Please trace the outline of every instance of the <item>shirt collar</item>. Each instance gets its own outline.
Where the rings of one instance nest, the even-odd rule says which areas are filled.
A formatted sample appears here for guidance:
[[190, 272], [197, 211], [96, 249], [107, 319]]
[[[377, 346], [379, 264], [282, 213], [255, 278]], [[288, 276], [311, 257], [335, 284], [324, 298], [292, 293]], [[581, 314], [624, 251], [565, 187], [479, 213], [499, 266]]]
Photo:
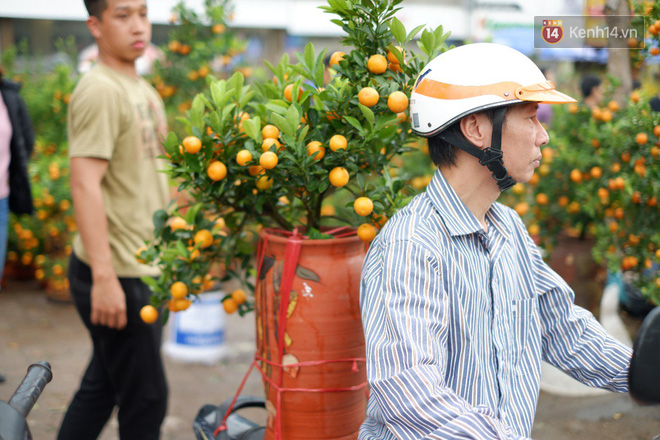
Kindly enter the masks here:
[[[427, 188], [426, 193], [442, 219], [451, 236], [459, 236], [485, 232], [483, 227], [476, 218], [459, 197], [438, 168]], [[501, 234], [507, 239], [511, 236], [504, 219], [506, 218], [503, 207], [496, 203], [494, 203], [486, 214], [486, 218], [489, 224], [492, 225], [494, 230]]]

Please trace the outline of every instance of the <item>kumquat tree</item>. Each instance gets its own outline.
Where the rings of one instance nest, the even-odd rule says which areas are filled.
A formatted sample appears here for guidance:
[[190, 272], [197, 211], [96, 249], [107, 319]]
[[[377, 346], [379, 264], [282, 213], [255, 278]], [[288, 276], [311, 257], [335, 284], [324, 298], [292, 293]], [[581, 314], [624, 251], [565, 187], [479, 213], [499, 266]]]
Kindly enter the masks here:
[[[68, 257], [71, 252], [70, 241], [76, 229], [73, 213], [68, 176], [68, 148], [66, 128], [67, 109], [75, 82], [72, 64], [60, 64], [49, 73], [40, 66], [17, 66], [15, 62], [17, 55], [27, 53], [27, 46], [23, 44], [3, 53], [2, 65], [7, 69], [9, 78], [24, 84], [21, 92], [32, 119], [35, 123], [35, 142], [33, 154], [27, 163], [35, 214], [17, 216], [12, 213], [8, 239], [7, 276], [19, 278], [35, 278], [46, 288], [51, 299], [65, 300], [69, 298], [67, 277]], [[73, 39], [55, 42], [59, 52], [73, 52], [74, 44]]]
[[[171, 132], [164, 143], [171, 178], [179, 183], [179, 190], [188, 192], [192, 201], [190, 205], [156, 213], [154, 219], [156, 240], [138, 252], [138, 259], [161, 267], [163, 275], [157, 280], [146, 280], [154, 292], [152, 303], [157, 307], [167, 302], [169, 311], [185, 310], [196, 294], [221, 277], [239, 279], [242, 289], [227, 295], [223, 303], [227, 312], [238, 310], [241, 314], [252, 309], [244, 291], [253, 291], [255, 245], [259, 232], [263, 227], [302, 231], [306, 237], [316, 239], [330, 238], [340, 227], [369, 243], [390, 216], [414, 195], [405, 172], [392, 172], [401, 155], [417, 150], [416, 138], [411, 134], [408, 113], [409, 96], [420, 66], [447, 48], [445, 41], [449, 35], [440, 27], [432, 31], [419, 27], [409, 32], [395, 16], [401, 1], [330, 0], [324, 10], [339, 17], [332, 20], [347, 33], [343, 41], [345, 51], [332, 53], [329, 65], [336, 73], [328, 83], [324, 83], [326, 51], [317, 52], [309, 43], [293, 64], [286, 53], [277, 65], [268, 65], [274, 76], [272, 81], [246, 84], [242, 73], [235, 73], [231, 78], [211, 81], [207, 91], [196, 96], [185, 120], [187, 135], [182, 138]], [[421, 32], [417, 44], [423, 53], [422, 57], [404, 48]]]
[[[543, 148], [543, 162], [529, 183], [515, 185], [505, 197], [527, 223], [529, 231], [550, 254], [560, 236], [594, 239], [592, 253], [596, 262], [605, 266], [610, 273], [622, 272], [647, 300], [656, 305], [660, 304], [660, 232], [657, 226], [660, 222], [660, 168], [657, 163], [660, 152], [660, 114], [650, 109], [649, 100], [658, 91], [634, 90], [622, 103], [610, 98], [620, 84], [616, 78], [609, 77], [604, 84], [605, 101], [599, 106], [590, 108], [583, 104], [570, 104], [556, 109], [550, 131], [551, 144]], [[636, 12], [646, 20], [646, 47], [635, 51], [634, 57], [656, 56], [659, 52], [660, 5], [639, 3]]]
[[244, 51], [246, 43], [236, 37], [228, 26], [232, 13], [229, 0], [204, 0], [204, 16], [199, 15], [182, 1], [173, 8], [170, 23], [178, 25], [170, 32], [168, 43], [163, 47], [164, 59], [156, 60], [154, 67], [154, 74], [151, 80], [164, 101], [172, 119], [190, 109], [192, 97], [201, 92], [207, 87], [207, 76], [227, 77], [237, 67], [236, 56]]

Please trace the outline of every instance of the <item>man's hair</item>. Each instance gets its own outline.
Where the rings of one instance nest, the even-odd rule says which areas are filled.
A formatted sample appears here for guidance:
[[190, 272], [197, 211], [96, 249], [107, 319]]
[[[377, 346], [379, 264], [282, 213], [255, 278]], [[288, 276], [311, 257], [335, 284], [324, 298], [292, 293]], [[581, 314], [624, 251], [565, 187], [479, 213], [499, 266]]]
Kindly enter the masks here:
[[[433, 161], [438, 167], [443, 166], [454, 166], [456, 159], [456, 152], [457, 148], [440, 137], [440, 135], [436, 135], [428, 138], [428, 143], [429, 153]], [[490, 108], [479, 112], [475, 112], [475, 114], [482, 114], [486, 116], [492, 124], [497, 108]], [[460, 119], [443, 131], [448, 132], [454, 132], [457, 134], [462, 136], [462, 132], [460, 126]], [[503, 123], [503, 128], [506, 123], [506, 115], [508, 112], [514, 105], [510, 105], [506, 107], [506, 111]]]
[[98, 18], [100, 21], [102, 14], [102, 12], [106, 9], [108, 5], [106, 0], [84, 0], [84, 3], [89, 15]]
[[594, 75], [586, 75], [581, 79], [580, 86], [581, 92], [584, 98], [588, 97], [592, 92], [593, 88], [599, 86], [601, 83], [601, 79]]

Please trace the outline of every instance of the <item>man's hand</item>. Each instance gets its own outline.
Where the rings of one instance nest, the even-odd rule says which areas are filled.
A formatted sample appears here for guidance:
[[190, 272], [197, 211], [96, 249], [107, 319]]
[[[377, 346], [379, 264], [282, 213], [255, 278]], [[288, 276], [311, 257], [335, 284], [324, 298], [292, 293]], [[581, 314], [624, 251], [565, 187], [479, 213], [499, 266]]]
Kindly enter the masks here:
[[101, 325], [116, 329], [121, 331], [127, 325], [126, 300], [125, 294], [117, 277], [115, 276], [106, 278], [99, 280], [94, 280], [91, 292], [91, 322], [95, 325]]

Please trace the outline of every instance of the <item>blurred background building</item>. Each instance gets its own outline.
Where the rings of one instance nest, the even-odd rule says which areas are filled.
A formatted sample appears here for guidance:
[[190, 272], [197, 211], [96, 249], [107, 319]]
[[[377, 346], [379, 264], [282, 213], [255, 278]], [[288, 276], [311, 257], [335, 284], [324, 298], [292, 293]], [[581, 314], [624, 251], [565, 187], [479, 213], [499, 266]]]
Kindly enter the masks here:
[[[422, 23], [432, 27], [442, 24], [451, 32], [450, 43], [461, 43], [465, 41], [491, 41], [503, 43], [529, 54], [534, 53], [532, 32], [534, 15], [580, 15], [585, 9], [585, 2], [594, 4], [594, 0], [543, 2], [532, 0], [404, 0], [398, 17], [409, 30]], [[250, 60], [267, 60], [273, 62], [284, 52], [296, 52], [310, 40], [318, 47], [338, 48], [342, 30], [330, 21], [329, 16], [318, 8], [326, 2], [319, 0], [235, 0], [232, 27], [250, 44], [246, 56]], [[26, 40], [31, 54], [47, 56], [57, 51], [55, 44], [59, 37], [74, 36], [77, 49], [81, 51], [94, 43], [85, 26], [87, 16], [82, 0], [23, 0], [15, 3], [8, 0], [0, 3], [0, 51]], [[179, 0], [150, 0], [149, 5], [153, 25], [153, 43], [160, 46], [166, 42], [172, 8]], [[188, 6], [202, 11], [203, 0], [186, 0]]]

